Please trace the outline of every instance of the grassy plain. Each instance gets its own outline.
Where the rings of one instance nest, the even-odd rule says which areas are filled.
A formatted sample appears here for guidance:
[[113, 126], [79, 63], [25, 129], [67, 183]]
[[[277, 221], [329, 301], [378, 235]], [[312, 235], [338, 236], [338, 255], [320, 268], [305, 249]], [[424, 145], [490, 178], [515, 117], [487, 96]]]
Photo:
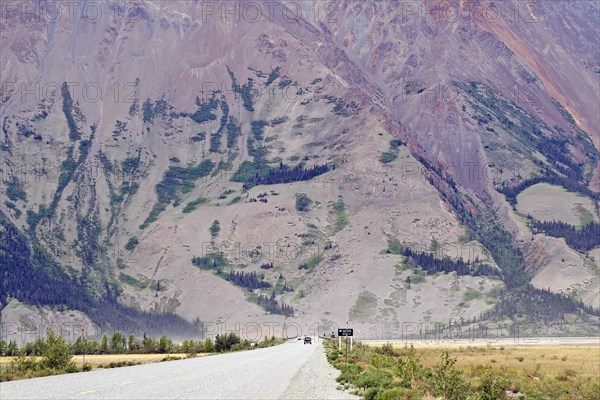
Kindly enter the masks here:
[[536, 219], [542, 221], [550, 221], [554, 220], [561, 221], [576, 226], [582, 226], [596, 220], [595, 213], [595, 209], [592, 200], [578, 194], [566, 191], [563, 187], [552, 185], [545, 183], [539, 183], [528, 188], [518, 195], [517, 200], [518, 202], [517, 207], [518, 211], [525, 215], [530, 214]]
[[527, 346], [517, 345], [472, 347], [450, 346], [445, 348], [435, 346], [412, 348], [403, 343], [389, 344], [379, 343], [368, 345], [358, 344], [348, 357], [347, 364], [344, 351], [338, 351], [336, 342], [326, 343], [329, 361], [343, 372], [337, 380], [347, 389], [354, 387], [356, 393], [372, 400], [400, 398], [417, 399], [442, 397], [448, 399], [501, 399], [524, 395], [528, 399], [600, 399], [600, 385], [596, 380], [600, 374], [600, 348], [597, 344], [576, 346]]

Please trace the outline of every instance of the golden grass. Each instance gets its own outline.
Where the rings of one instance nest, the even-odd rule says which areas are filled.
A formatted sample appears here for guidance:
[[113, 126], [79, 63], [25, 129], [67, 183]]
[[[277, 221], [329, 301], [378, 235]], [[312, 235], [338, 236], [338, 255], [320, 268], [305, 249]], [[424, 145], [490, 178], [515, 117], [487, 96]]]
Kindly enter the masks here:
[[[95, 368], [96, 368], [100, 365], [108, 366], [110, 363], [129, 362], [145, 364], [148, 363], [158, 362], [168, 356], [180, 358], [182, 359], [187, 358], [187, 354], [176, 354], [116, 354], [94, 355], [85, 355], [85, 362]], [[0, 357], [0, 365], [5, 366], [9, 364], [15, 360], [15, 357]], [[73, 357], [73, 360], [79, 368], [83, 364], [83, 355], [78, 355]], [[199, 354], [196, 356], [204, 356], [209, 354]]]
[[[457, 360], [456, 366], [465, 372], [469, 372], [482, 366], [496, 370], [506, 369], [522, 374], [559, 376], [569, 371], [576, 371], [579, 377], [600, 377], [600, 346], [589, 345], [591, 346], [513, 346], [477, 347], [460, 347], [450, 346], [446, 348], [441, 347], [429, 348], [415, 347], [423, 365], [431, 367], [439, 362], [441, 352], [446, 351]], [[403, 349], [406, 345], [398, 343], [393, 343], [394, 349]], [[370, 347], [379, 347], [383, 344], [369, 344]]]
[[[489, 367], [495, 370], [508, 369], [518, 373], [529, 374], [534, 376], [543, 375], [557, 376], [569, 371], [576, 371], [578, 377], [595, 377], [600, 376], [600, 347], [574, 346], [558, 346], [556, 347], [508, 347], [448, 349], [449, 354], [457, 359], [457, 367], [467, 372], [480, 366]], [[439, 362], [440, 356], [440, 349], [427, 349], [425, 350], [417, 350], [424, 365], [432, 366]]]
[[[455, 366], [469, 384], [471, 394], [491, 393], [490, 381], [495, 383], [497, 390], [509, 390], [515, 393], [524, 393], [530, 399], [591, 400], [600, 400], [600, 385], [597, 380], [600, 375], [600, 346], [597, 338], [586, 338], [581, 345], [546, 345], [555, 339], [540, 339], [541, 345], [525, 345], [519, 344], [507, 345], [462, 347], [456, 343], [422, 343], [414, 348], [417, 363], [432, 371], [440, 366], [442, 353], [447, 352], [452, 360], [456, 360]], [[368, 376], [378, 377], [377, 373], [396, 376], [402, 373], [397, 361], [410, 353], [404, 352], [405, 344], [398, 342], [391, 344], [395, 350], [394, 355], [389, 348], [383, 351], [373, 351], [378, 347], [383, 347], [383, 342], [358, 343], [352, 358], [352, 363], [362, 365], [364, 370], [375, 370]], [[350, 382], [357, 381], [364, 385], [365, 375], [351, 369], [344, 369], [341, 374]], [[374, 379], [369, 384], [370, 388], [380, 391], [386, 389]], [[406, 389], [413, 395], [419, 395], [418, 390]], [[335, 342], [332, 347], [338, 347]]]

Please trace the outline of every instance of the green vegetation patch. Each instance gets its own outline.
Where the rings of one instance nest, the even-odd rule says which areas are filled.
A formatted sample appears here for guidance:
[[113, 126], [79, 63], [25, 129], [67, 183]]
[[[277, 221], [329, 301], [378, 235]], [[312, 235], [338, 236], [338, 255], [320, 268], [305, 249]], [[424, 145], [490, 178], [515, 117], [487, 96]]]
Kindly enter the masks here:
[[482, 297], [482, 293], [478, 290], [473, 288], [468, 288], [466, 292], [465, 292], [463, 296], [463, 300], [464, 302], [468, 302], [474, 300], [479, 299]]
[[126, 244], [125, 247], [126, 250], [131, 251], [135, 249], [139, 243], [139, 239], [136, 237], [134, 236], [130, 238]]
[[182, 212], [185, 213], [190, 213], [195, 210], [199, 207], [203, 205], [208, 203], [209, 200], [206, 198], [201, 196], [197, 199], [188, 203], [187, 203]]
[[213, 169], [215, 165], [211, 160], [205, 160], [198, 165], [185, 167], [175, 166], [170, 166], [163, 176], [162, 180], [156, 186], [155, 190], [157, 194], [157, 202], [153, 207], [150, 214], [139, 228], [145, 229], [149, 224], [157, 220], [158, 216], [166, 209], [166, 206], [172, 203], [179, 204], [180, 200], [180, 195], [187, 193], [193, 190], [195, 186], [195, 182], [199, 179], [208, 176]]
[[298, 269], [303, 270], [307, 270], [308, 272], [312, 272], [323, 260], [323, 255], [319, 254], [315, 254], [311, 256], [304, 262], [302, 263], [298, 266]]
[[337, 233], [344, 229], [348, 225], [349, 219], [349, 215], [346, 209], [345, 204], [341, 198], [336, 202], [332, 204], [332, 212], [334, 220], [334, 233]]
[[212, 238], [214, 239], [219, 233], [221, 228], [220, 227], [220, 223], [218, 220], [214, 220], [210, 228], [209, 227], [209, 232]]
[[298, 193], [297, 195], [296, 193], [295, 205], [296, 209], [301, 212], [305, 212], [310, 211], [310, 208], [313, 202], [306, 194], [302, 193]]
[[11, 201], [15, 202], [19, 200], [27, 201], [26, 191], [25, 193], [22, 183], [13, 175], [7, 183], [6, 190], [6, 194]]
[[215, 165], [211, 160], [205, 160], [197, 165], [188, 167], [170, 166], [164, 174], [161, 182], [157, 185], [155, 189], [158, 196], [158, 202], [161, 204], [169, 204], [178, 199], [179, 194], [190, 192], [195, 186], [195, 182], [199, 179], [209, 175]]
[[386, 163], [390, 163], [397, 159], [398, 157], [399, 150], [398, 150], [400, 146], [404, 145], [404, 143], [398, 139], [392, 139], [390, 142], [390, 147], [388, 151], [382, 153], [379, 159], [380, 162], [386, 164]]
[[206, 270], [221, 270], [225, 267], [229, 265], [229, 263], [224, 253], [222, 252], [218, 252], [214, 253], [209, 253], [202, 257], [192, 257], [192, 264]]
[[371, 292], [366, 291], [361, 293], [360, 293], [353, 306], [349, 312], [349, 317], [351, 321], [369, 321], [375, 316], [377, 308], [377, 296]]

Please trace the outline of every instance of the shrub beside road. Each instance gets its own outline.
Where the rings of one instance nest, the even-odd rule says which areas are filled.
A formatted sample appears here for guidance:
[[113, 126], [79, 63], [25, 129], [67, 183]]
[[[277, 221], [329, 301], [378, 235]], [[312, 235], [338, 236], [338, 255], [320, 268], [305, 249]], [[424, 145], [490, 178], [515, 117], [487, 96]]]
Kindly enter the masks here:
[[418, 349], [388, 344], [378, 347], [370, 347], [357, 342], [352, 351], [348, 351], [347, 362], [345, 348], [338, 350], [336, 341], [326, 341], [325, 346], [329, 362], [341, 372], [338, 381], [343, 389], [354, 388], [356, 394], [364, 396], [365, 400], [376, 400], [438, 398], [449, 400], [482, 399], [499, 399], [524, 396], [528, 399], [558, 398], [563, 399], [600, 399], [600, 385], [597, 380], [600, 373], [600, 347], [530, 347], [526, 348], [496, 347], [438, 349]]

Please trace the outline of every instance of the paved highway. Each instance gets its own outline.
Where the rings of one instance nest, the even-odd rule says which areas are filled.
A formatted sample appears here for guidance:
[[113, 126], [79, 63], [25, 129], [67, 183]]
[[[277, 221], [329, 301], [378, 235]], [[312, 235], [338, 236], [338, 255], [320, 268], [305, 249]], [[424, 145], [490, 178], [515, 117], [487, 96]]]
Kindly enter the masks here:
[[0, 387], [0, 400], [14, 399], [324, 399], [356, 399], [358, 397], [336, 390], [335, 378], [340, 373], [327, 363], [322, 344], [304, 345], [300, 340], [274, 347], [205, 357], [113, 369], [100, 369], [89, 372], [2, 383]]

